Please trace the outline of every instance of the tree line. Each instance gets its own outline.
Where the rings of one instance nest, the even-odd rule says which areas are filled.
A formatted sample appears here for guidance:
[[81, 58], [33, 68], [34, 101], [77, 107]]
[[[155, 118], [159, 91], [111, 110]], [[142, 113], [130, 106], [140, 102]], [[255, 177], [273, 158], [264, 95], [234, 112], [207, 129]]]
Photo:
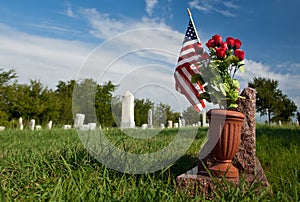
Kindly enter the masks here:
[[[26, 126], [31, 119], [35, 119], [37, 124], [46, 125], [51, 119], [55, 125], [60, 126], [67, 124], [72, 125], [75, 113], [84, 113], [86, 116], [86, 122], [95, 122], [104, 127], [114, 127], [119, 126], [121, 117], [121, 98], [113, 95], [118, 86], [109, 81], [101, 85], [91, 79], [63, 81], [59, 81], [54, 90], [44, 86], [40, 81], [34, 80], [30, 80], [29, 84], [22, 84], [18, 83], [16, 71], [12, 70], [5, 71], [0, 68], [0, 126], [17, 127], [19, 118], [22, 117]], [[274, 121], [290, 122], [297, 111], [297, 107], [278, 87], [278, 81], [259, 77], [255, 77], [252, 82], [249, 82], [249, 87], [255, 88], [257, 93], [256, 107], [258, 112], [262, 115], [268, 115], [269, 122]], [[174, 122], [178, 122], [179, 117], [184, 118], [188, 126], [201, 120], [200, 114], [194, 111], [192, 107], [189, 107], [180, 114], [179, 112], [174, 112], [169, 105], [162, 103], [155, 103], [148, 99], [134, 99], [134, 113], [136, 126], [140, 126], [147, 123], [149, 109], [153, 110], [153, 125], [157, 127], [161, 124], [166, 124], [169, 119]], [[298, 111], [297, 117], [300, 122], [300, 114]]]
[[[54, 90], [44, 86], [40, 81], [34, 80], [30, 80], [29, 84], [22, 84], [18, 83], [16, 71], [12, 70], [5, 71], [0, 68], [0, 125], [13, 128], [18, 126], [19, 118], [22, 117], [25, 125], [27, 125], [31, 119], [35, 119], [36, 123], [42, 125], [46, 125], [51, 119], [56, 126], [61, 126], [65, 124], [73, 125], [73, 120], [75, 113], [84, 113], [86, 116], [85, 121], [88, 122], [96, 120], [98, 124], [104, 127], [114, 127], [119, 126], [121, 117], [121, 97], [113, 96], [113, 92], [117, 89], [118, 86], [109, 81], [101, 85], [91, 79], [63, 81], [59, 81]], [[174, 122], [178, 122], [180, 112], [174, 112], [169, 105], [162, 103], [154, 103], [148, 99], [139, 99], [135, 98], [135, 104], [134, 108], [135, 112], [135, 122], [137, 127], [147, 123], [148, 113], [149, 108], [153, 110], [153, 124], [158, 127], [161, 123], [166, 124], [169, 119]]]

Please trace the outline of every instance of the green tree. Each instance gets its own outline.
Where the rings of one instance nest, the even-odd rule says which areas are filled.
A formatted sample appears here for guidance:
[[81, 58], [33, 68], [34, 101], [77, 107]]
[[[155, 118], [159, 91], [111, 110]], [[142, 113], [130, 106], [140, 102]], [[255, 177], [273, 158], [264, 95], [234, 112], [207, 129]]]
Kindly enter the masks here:
[[198, 122], [199, 120], [200, 122], [200, 114], [194, 110], [195, 109], [191, 106], [189, 107], [185, 110], [183, 111], [182, 116], [185, 120], [187, 125], [191, 125]]
[[148, 113], [149, 109], [152, 109], [154, 104], [151, 100], [147, 98], [146, 100], [144, 99], [135, 99], [134, 102], [135, 103], [134, 108], [134, 112], [135, 122], [136, 126], [141, 126], [143, 124], [147, 123], [148, 119]]
[[180, 115], [180, 113], [178, 112], [173, 112], [173, 111], [169, 105], [162, 103], [158, 103], [160, 104], [156, 104], [156, 105], [154, 108], [154, 117], [153, 124], [156, 128], [157, 127], [161, 124], [167, 124], [167, 121], [170, 120], [174, 122], [178, 122]]
[[61, 106], [59, 112], [60, 116], [59, 121], [61, 124], [72, 124], [73, 122], [72, 107], [72, 103], [73, 89], [76, 82], [75, 80], [71, 80], [66, 82], [62, 81], [59, 81], [56, 87], [56, 91], [55, 92], [58, 98], [58, 104]]
[[[98, 84], [96, 88], [95, 101], [96, 113], [99, 124], [105, 127], [111, 127], [116, 126], [116, 122], [115, 118], [113, 114], [112, 107], [118, 107], [114, 105], [113, 93], [117, 87], [118, 86], [114, 85], [110, 80], [102, 85]], [[114, 110], [119, 110], [116, 108], [114, 108]]]
[[[294, 116], [294, 112], [298, 109], [297, 108], [294, 102], [287, 98], [278, 87], [279, 84], [278, 81], [272, 79], [268, 79], [260, 77], [255, 77], [252, 82], [249, 82], [248, 86], [256, 89], [256, 104], [257, 112], [260, 112], [260, 116], [267, 115], [269, 124], [271, 120], [276, 121], [289, 121], [291, 116]], [[272, 115], [272, 120], [271, 118]]]
[[14, 94], [11, 85], [12, 85], [17, 82], [17, 76], [15, 71], [14, 70], [10, 70], [6, 71], [2, 69], [0, 69], [0, 125], [8, 126], [6, 125], [8, 125], [11, 118], [9, 111], [9, 108], [11, 103], [9, 103], [7, 94]]

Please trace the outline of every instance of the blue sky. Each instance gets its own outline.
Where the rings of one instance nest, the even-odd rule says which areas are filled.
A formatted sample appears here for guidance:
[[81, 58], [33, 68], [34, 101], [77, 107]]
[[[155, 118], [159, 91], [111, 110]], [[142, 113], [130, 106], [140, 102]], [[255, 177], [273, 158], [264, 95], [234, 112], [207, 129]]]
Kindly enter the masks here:
[[[298, 10], [300, 6], [300, 0], [266, 0], [260, 1], [232, 0], [228, 1], [216, 0], [192, 0], [188, 1], [180, 0], [105, 0], [73, 1], [50, 0], [36, 1], [31, 0], [25, 1], [7, 0], [0, 3], [0, 67], [6, 69], [14, 69], [18, 72], [20, 82], [27, 82], [31, 79], [38, 79], [47, 86], [54, 88], [59, 80], [67, 81], [74, 78], [93, 77], [102, 83], [108, 79], [121, 85], [117, 93], [121, 94], [127, 89], [131, 90], [139, 97], [151, 97], [158, 100], [173, 97], [177, 100], [172, 106], [182, 102], [181, 108], [187, 104], [179, 95], [173, 92], [174, 82], [172, 74], [175, 67], [189, 18], [186, 9], [190, 7], [199, 36], [204, 44], [214, 34], [239, 38], [243, 43], [242, 48], [246, 53], [246, 73], [238, 75], [243, 87], [255, 76], [260, 76], [278, 80], [280, 89], [300, 107], [300, 56], [300, 24], [298, 20]], [[152, 91], [157, 91], [155, 96]]]

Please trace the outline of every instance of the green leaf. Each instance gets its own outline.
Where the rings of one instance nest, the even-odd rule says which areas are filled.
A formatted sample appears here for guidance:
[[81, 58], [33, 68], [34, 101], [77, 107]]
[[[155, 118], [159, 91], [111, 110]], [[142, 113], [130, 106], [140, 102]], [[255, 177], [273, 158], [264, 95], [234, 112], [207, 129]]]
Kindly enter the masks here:
[[244, 65], [240, 66], [239, 65], [239, 69], [243, 74], [245, 72]]
[[238, 107], [238, 104], [231, 103], [228, 107], [230, 109], [234, 109]]

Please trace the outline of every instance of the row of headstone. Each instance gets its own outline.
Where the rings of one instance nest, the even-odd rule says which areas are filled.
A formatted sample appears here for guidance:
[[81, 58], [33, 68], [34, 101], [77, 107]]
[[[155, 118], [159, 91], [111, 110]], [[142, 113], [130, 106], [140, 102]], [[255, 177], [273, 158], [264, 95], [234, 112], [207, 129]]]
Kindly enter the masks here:
[[[38, 130], [42, 129], [42, 126], [41, 125], [37, 125], [35, 124], [35, 120], [33, 119], [31, 119], [29, 123], [29, 129], [32, 130], [36, 130], [34, 129]], [[19, 119], [19, 122], [18, 126], [20, 130], [23, 130], [24, 129], [23, 120], [21, 116]], [[47, 129], [52, 129], [52, 120], [50, 120], [47, 125]]]
[[[122, 107], [121, 122], [120, 127], [123, 128], [135, 128], [134, 113], [134, 98], [133, 94], [129, 91], [126, 91], [124, 95], [123, 97], [122, 95]], [[152, 109], [149, 109], [148, 112], [147, 121], [147, 125], [143, 124], [141, 127], [142, 129], [153, 128], [153, 116]], [[167, 123], [167, 128], [175, 128], [184, 127], [186, 126], [185, 121], [184, 119], [179, 118], [178, 123], [174, 123], [174, 125], [173, 126], [173, 122], [169, 120]], [[202, 118], [203, 122], [202, 126], [205, 127], [209, 124], [206, 123], [206, 110], [202, 110]], [[161, 124], [159, 128], [164, 128], [165, 126]], [[194, 125], [196, 126], [200, 126], [202, 125], [198, 123]]]

